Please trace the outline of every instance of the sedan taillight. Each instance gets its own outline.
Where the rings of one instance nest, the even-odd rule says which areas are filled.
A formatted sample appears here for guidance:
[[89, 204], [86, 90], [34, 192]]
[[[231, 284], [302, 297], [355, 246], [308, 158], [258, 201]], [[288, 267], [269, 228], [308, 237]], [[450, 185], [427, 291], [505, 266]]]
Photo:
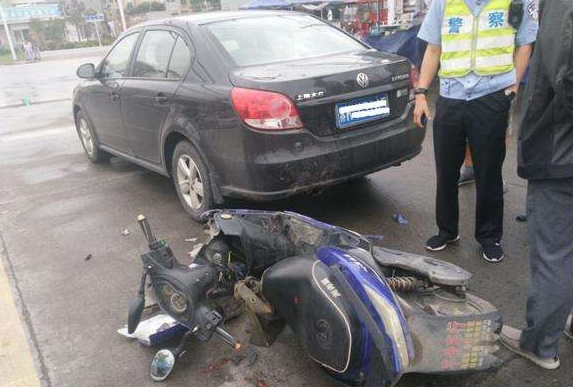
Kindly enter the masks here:
[[297, 109], [293, 101], [286, 96], [278, 93], [260, 90], [240, 88], [233, 88], [231, 92], [231, 98], [233, 107], [241, 119], [249, 126], [256, 129], [272, 131], [289, 130], [302, 128], [302, 123]]

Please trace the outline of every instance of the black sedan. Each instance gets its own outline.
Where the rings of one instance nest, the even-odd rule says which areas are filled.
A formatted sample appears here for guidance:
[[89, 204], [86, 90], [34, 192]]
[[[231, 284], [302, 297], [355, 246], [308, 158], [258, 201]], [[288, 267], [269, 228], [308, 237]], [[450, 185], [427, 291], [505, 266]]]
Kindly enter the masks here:
[[225, 197], [240, 197], [255, 200], [271, 200], [356, 178], [402, 162], [418, 155], [425, 132], [412, 124], [412, 85], [417, 74], [406, 58], [376, 51], [342, 31], [314, 17], [300, 13], [277, 11], [247, 11], [198, 14], [142, 24], [128, 30], [118, 39], [99, 65], [83, 64], [76, 73], [84, 79], [74, 90], [73, 109], [77, 130], [88, 158], [93, 162], [101, 162], [115, 155], [172, 178], [182, 205], [197, 220], [204, 211], [223, 203]]

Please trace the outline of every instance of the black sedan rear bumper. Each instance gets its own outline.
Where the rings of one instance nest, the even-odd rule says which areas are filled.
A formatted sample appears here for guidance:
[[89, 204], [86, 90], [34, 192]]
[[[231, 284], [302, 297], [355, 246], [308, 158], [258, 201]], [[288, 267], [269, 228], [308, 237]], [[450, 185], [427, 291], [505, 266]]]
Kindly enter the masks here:
[[237, 197], [260, 201], [281, 199], [302, 192], [339, 183], [375, 172], [413, 158], [421, 151], [425, 130], [415, 127], [412, 117], [413, 108], [410, 104], [403, 115], [397, 119], [385, 122], [338, 136], [318, 137], [306, 130], [287, 133], [259, 133], [243, 127], [248, 133], [244, 141], [244, 160], [227, 160], [220, 170], [230, 171], [229, 177], [219, 176], [220, 180], [230, 180], [217, 185], [224, 196]]

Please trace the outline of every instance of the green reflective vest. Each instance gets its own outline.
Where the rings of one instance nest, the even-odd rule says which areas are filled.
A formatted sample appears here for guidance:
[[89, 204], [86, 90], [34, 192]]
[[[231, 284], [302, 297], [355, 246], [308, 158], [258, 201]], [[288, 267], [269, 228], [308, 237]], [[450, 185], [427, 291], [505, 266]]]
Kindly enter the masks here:
[[515, 30], [508, 22], [509, 11], [511, 0], [490, 0], [478, 16], [474, 16], [464, 0], [446, 0], [442, 29], [440, 68], [439, 77], [450, 78], [465, 76], [472, 71], [481, 76], [495, 75], [508, 72], [514, 69]]

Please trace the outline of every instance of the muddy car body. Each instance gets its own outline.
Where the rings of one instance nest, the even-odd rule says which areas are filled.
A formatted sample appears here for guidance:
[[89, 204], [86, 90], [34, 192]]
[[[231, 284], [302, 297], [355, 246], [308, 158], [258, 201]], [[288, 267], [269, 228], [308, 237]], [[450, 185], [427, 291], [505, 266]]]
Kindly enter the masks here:
[[73, 103], [77, 128], [88, 157], [93, 161], [100, 161], [113, 154], [173, 178], [183, 206], [195, 218], [227, 197], [239, 197], [257, 200], [273, 200], [365, 175], [410, 159], [420, 152], [425, 130], [415, 128], [412, 122], [411, 65], [406, 58], [376, 51], [342, 31], [314, 17], [298, 13], [275, 11], [201, 14], [145, 23], [130, 29], [122, 35], [99, 65], [84, 64], [77, 72], [85, 80], [75, 89]]

